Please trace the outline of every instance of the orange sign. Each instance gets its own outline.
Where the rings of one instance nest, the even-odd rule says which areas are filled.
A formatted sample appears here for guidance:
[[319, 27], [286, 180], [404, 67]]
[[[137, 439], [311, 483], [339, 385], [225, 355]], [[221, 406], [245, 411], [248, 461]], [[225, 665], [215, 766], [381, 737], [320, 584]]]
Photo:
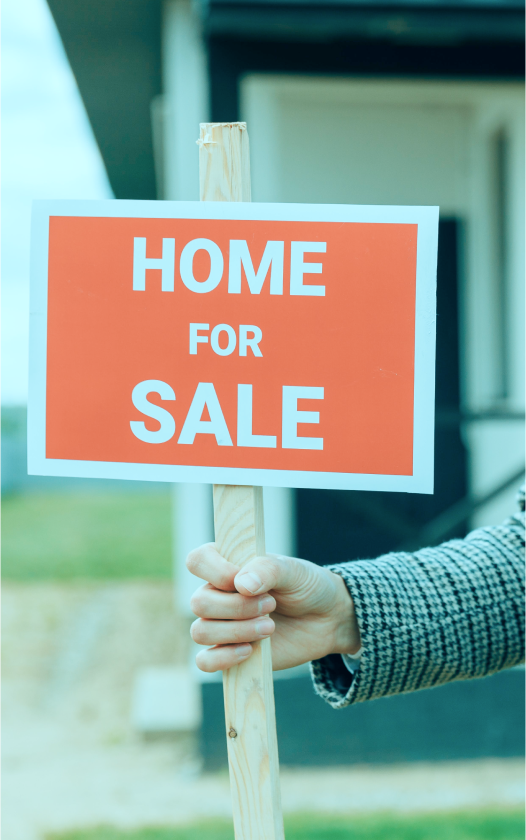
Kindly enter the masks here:
[[30, 471], [35, 473], [182, 481], [402, 490], [432, 493], [434, 339], [437, 209], [421, 208], [131, 202], [39, 202], [35, 210], [33, 238], [31, 373], [30, 378]]

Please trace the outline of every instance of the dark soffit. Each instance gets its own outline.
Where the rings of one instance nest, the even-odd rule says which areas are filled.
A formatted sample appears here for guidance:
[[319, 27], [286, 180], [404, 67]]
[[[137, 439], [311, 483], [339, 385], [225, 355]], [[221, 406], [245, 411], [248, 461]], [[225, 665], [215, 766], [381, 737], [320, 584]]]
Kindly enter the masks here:
[[207, 33], [213, 37], [231, 37], [263, 39], [309, 40], [315, 42], [346, 38], [371, 40], [386, 39], [409, 43], [452, 43], [504, 41], [519, 42], [524, 40], [524, 5], [522, 0], [201, 0], [200, 6]]
[[156, 191], [150, 110], [152, 99], [161, 92], [161, 0], [54, 0], [47, 1], [56, 24], [88, 114], [116, 198], [155, 199]]
[[[524, 9], [521, 0], [197, 0], [209, 40], [212, 119], [238, 119], [238, 78], [246, 71], [402, 75], [520, 78], [523, 72]], [[81, 93], [116, 198], [156, 199], [156, 185], [151, 124], [151, 102], [161, 91], [161, 0], [47, 0]], [[314, 40], [320, 44], [314, 52], [308, 45]], [[429, 69], [428, 53], [435, 64]]]

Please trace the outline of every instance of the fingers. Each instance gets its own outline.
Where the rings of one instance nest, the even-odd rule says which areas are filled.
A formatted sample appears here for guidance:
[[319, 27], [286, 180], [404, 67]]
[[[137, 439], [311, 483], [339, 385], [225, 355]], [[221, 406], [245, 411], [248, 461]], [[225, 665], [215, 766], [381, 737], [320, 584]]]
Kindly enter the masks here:
[[276, 601], [272, 596], [264, 594], [260, 597], [248, 597], [235, 592], [220, 591], [209, 584], [205, 584], [196, 591], [192, 597], [190, 604], [193, 613], [197, 616], [204, 619], [234, 619], [241, 620], [253, 618], [273, 612], [276, 607]]
[[203, 672], [213, 672], [227, 669], [248, 659], [252, 652], [251, 642], [259, 641], [271, 635], [275, 628], [274, 621], [266, 616], [260, 619], [243, 621], [211, 621], [204, 619], [199, 619], [192, 625], [191, 632], [192, 637], [198, 644], [215, 646], [199, 652], [196, 657], [196, 663]]
[[242, 645], [223, 646], [219, 646], [205, 650], [199, 652], [196, 657], [196, 662], [200, 670], [211, 673], [221, 670], [227, 670], [233, 666], [239, 664], [249, 658], [252, 652], [252, 648], [250, 644], [240, 644]]
[[276, 555], [271, 555], [263, 557], [259, 557], [249, 563], [235, 576], [234, 585], [238, 592], [243, 595], [252, 596], [265, 593], [273, 589], [285, 589], [289, 586], [294, 585], [293, 578], [295, 578], [293, 571], [294, 560]]
[[235, 591], [234, 579], [239, 570], [236, 566], [230, 563], [221, 556], [217, 550], [214, 543], [208, 543], [190, 552], [186, 560], [187, 567], [192, 574], [210, 583], [218, 589], [225, 591]]
[[233, 645], [261, 640], [271, 635], [276, 627], [271, 617], [265, 616], [260, 618], [243, 621], [227, 621], [198, 619], [192, 624], [191, 635], [194, 641], [202, 645]]
[[217, 550], [214, 543], [208, 543], [190, 552], [187, 558], [186, 565], [193, 574], [211, 584], [217, 589], [228, 592], [238, 592], [242, 595], [251, 596], [265, 593], [274, 588], [281, 590], [297, 586], [299, 573], [303, 572], [302, 562], [295, 559], [276, 555], [271, 555], [256, 558], [240, 570], [221, 556]]

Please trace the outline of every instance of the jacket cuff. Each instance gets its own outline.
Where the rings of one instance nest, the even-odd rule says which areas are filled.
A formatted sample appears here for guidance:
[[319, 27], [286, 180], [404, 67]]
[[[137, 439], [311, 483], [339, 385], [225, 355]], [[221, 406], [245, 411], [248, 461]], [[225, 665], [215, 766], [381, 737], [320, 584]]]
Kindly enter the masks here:
[[322, 659], [311, 661], [310, 669], [315, 691], [320, 697], [336, 709], [345, 707], [352, 702], [353, 691], [359, 672], [351, 673], [345, 666], [340, 654], [330, 654]]
[[[363, 681], [363, 673], [367, 674], [370, 669], [369, 659], [362, 634], [362, 646], [360, 650], [360, 668], [353, 673], [346, 667], [340, 654], [331, 654], [321, 659], [312, 661], [310, 667], [315, 692], [335, 709], [342, 708], [366, 698], [360, 696], [360, 687]], [[350, 585], [345, 566], [338, 564], [326, 567], [331, 571], [342, 577], [350, 593]], [[355, 610], [360, 630], [362, 629], [360, 618], [361, 609], [358, 609], [353, 597], [355, 605]]]

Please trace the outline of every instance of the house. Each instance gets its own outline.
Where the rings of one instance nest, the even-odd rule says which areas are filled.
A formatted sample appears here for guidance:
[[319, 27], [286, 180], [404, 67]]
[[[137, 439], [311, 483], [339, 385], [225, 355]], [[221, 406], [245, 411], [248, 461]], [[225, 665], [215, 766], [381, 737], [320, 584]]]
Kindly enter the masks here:
[[[116, 198], [198, 199], [197, 125], [203, 121], [247, 120], [251, 144], [252, 194], [255, 201], [379, 204], [439, 204], [441, 209], [438, 280], [436, 435], [436, 484], [434, 496], [307, 490], [268, 490], [266, 502], [269, 548], [325, 563], [370, 556], [401, 547], [413, 548], [465, 533], [469, 527], [500, 521], [511, 508], [524, 466], [524, 88], [523, 81], [524, 9], [517, 0], [197, 0], [48, 0], [83, 98]], [[210, 489], [203, 485], [176, 487], [177, 555], [179, 566], [190, 547], [212, 537]], [[188, 590], [182, 589], [182, 603], [188, 603]]]

